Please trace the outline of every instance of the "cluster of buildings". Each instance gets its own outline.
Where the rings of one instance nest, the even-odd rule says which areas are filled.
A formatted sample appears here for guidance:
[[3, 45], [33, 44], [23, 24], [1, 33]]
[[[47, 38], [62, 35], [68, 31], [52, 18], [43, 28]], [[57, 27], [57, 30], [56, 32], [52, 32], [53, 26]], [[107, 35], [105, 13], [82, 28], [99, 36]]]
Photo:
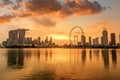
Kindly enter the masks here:
[[[45, 40], [41, 40], [41, 37], [37, 37], [36, 39], [32, 39], [32, 37], [25, 37], [26, 31], [30, 31], [27, 29], [16, 29], [18, 30], [13, 30], [9, 31], [9, 36], [7, 40], [2, 42], [2, 46], [7, 47], [11, 47], [9, 48], [14, 47], [45, 47], [43, 48], [48, 47], [71, 47], [71, 43], [70, 45], [68, 45], [67, 44], [62, 46], [57, 45], [54, 43], [53, 42], [52, 37], [48, 38], [47, 36]], [[74, 44], [72, 44], [72, 47], [90, 47], [97, 48], [95, 47], [100, 48], [104, 48], [109, 47], [107, 48], [111, 47], [109, 48], [113, 47], [112, 48], [116, 47], [114, 48], [119, 47], [120, 49], [120, 34], [119, 37], [119, 44], [116, 43], [116, 35], [115, 33], [111, 33], [110, 38], [108, 36], [108, 33], [106, 29], [105, 28], [102, 32], [102, 34], [101, 38], [97, 37], [92, 39], [91, 35], [88, 39], [88, 43], [86, 40], [86, 36], [84, 35], [85, 34], [81, 35], [81, 39], [82, 40], [78, 41], [78, 36], [74, 36]], [[108, 37], [110, 40], [109, 42]]]
[[[115, 47], [119, 44], [116, 43], [116, 34], [115, 33], [111, 33], [110, 35], [110, 39], [108, 36], [108, 33], [106, 29], [105, 29], [102, 31], [101, 44], [99, 44], [99, 37], [98, 37], [94, 39], [93, 40], [93, 46], [97, 46], [110, 47]], [[119, 35], [119, 39], [120, 41], [120, 37]], [[91, 41], [90, 39], [89, 37], [89, 41]], [[110, 40], [111, 41], [108, 40], [109, 38]], [[90, 43], [91, 43], [92, 42], [90, 42]]]
[[47, 36], [46, 38], [43, 42], [40, 37], [37, 38], [33, 40], [32, 37], [27, 37], [26, 39], [25, 35], [27, 30], [28, 32], [28, 29], [16, 29], [18, 30], [13, 30], [9, 31], [9, 36], [7, 40], [5, 41], [3, 41], [2, 45], [5, 47], [55, 47], [58, 46], [54, 43], [53, 43], [52, 38], [51, 36], [49, 40]]
[[[81, 35], [81, 41], [78, 41], [78, 36], [75, 35], [74, 38], [74, 43], [73, 41], [72, 47], [91, 47], [96, 48], [94, 47], [100, 48], [104, 48], [104, 47], [108, 48], [106, 47], [111, 48], [112, 46], [112, 48], [116, 47], [114, 48], [119, 47], [120, 47], [120, 34], [119, 37], [119, 42], [117, 45], [116, 40], [116, 34], [115, 33], [111, 33], [110, 35], [110, 39], [108, 36], [108, 32], [105, 28], [102, 32], [102, 34], [101, 38], [97, 37], [92, 39], [91, 35], [90, 37], [89, 35], [88, 42], [86, 40], [86, 36], [85, 35]], [[71, 45], [64, 45], [64, 47], [68, 47], [72, 45], [70, 44]], [[111, 41], [108, 40], [109, 38], [110, 40]]]

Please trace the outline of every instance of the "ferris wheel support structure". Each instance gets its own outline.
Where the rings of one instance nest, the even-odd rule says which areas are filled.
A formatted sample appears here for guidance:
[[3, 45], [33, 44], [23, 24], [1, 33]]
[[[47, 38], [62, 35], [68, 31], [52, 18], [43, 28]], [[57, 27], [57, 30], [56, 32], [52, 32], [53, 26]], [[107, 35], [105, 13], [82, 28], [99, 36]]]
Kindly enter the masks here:
[[72, 31], [77, 28], [82, 32], [82, 36], [84, 36], [84, 32], [82, 28], [80, 26], [76, 26], [72, 28], [69, 34], [69, 39], [71, 47], [73, 46], [72, 40], [71, 39]]

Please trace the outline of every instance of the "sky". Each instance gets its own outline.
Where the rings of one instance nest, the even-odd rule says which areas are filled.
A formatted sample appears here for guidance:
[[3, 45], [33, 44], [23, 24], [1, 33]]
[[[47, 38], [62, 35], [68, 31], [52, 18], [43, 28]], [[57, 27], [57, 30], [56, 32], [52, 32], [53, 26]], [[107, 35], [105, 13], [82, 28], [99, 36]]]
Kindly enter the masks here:
[[[48, 37], [52, 36], [54, 42], [58, 44], [65, 44], [65, 43], [69, 44], [69, 34], [71, 30], [74, 26], [80, 26], [83, 30], [88, 42], [88, 37], [91, 36], [93, 37], [91, 38], [100, 37], [101, 37], [103, 29], [105, 29], [108, 31], [109, 37], [110, 39], [110, 33], [116, 32], [117, 41], [118, 43], [118, 36], [120, 33], [119, 26], [120, 28], [120, 22], [119, 24], [120, 18], [120, 9], [119, 11], [120, 5], [120, 0], [0, 0], [0, 43], [8, 38], [8, 32], [11, 30], [22, 28], [29, 29], [29, 30], [26, 35], [26, 37], [33, 37], [33, 39], [39, 37], [39, 35], [43, 41], [47, 35]], [[77, 34], [80, 40], [81, 32], [79, 29], [75, 29], [72, 33], [73, 36]]]

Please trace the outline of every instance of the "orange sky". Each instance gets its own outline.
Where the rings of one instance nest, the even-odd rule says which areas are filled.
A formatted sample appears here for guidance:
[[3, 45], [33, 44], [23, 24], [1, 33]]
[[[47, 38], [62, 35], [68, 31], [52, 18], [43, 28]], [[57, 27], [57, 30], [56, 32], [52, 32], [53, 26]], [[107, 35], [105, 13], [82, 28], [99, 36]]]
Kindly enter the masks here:
[[[46, 36], [52, 36], [55, 42], [59, 44], [62, 44], [69, 43], [69, 34], [71, 29], [75, 26], [80, 26], [83, 28], [86, 37], [91, 36], [94, 38], [98, 36], [99, 37], [101, 37], [102, 33], [102, 31], [105, 27], [108, 31], [110, 35], [111, 32], [115, 32], [117, 37], [117, 42], [118, 40], [118, 36], [120, 33], [119, 27], [120, 25], [119, 23], [120, 19], [120, 9], [119, 11], [120, 5], [119, 6], [120, 0], [94, 0], [97, 2], [93, 2], [93, 0], [48, 0], [35, 0], [29, 1], [31, 0], [27, 0], [21, 1], [23, 0], [18, 0], [15, 2], [16, 0], [1, 0], [0, 3], [0, 38], [0, 43], [8, 37], [8, 31], [20, 28], [26, 28], [31, 30], [28, 33], [27, 31], [27, 36], [31, 37], [36, 38], [39, 36], [44, 40]], [[76, 32], [79, 32], [79, 30], [76, 30]], [[81, 33], [77, 35], [81, 35]]]

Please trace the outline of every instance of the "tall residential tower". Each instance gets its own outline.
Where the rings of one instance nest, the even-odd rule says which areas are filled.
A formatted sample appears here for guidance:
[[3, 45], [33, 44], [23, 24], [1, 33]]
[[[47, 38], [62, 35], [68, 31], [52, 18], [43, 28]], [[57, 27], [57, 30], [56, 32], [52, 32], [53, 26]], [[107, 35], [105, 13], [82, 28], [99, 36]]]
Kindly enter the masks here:
[[106, 29], [104, 29], [102, 33], [102, 45], [107, 46], [108, 44], [108, 33]]

